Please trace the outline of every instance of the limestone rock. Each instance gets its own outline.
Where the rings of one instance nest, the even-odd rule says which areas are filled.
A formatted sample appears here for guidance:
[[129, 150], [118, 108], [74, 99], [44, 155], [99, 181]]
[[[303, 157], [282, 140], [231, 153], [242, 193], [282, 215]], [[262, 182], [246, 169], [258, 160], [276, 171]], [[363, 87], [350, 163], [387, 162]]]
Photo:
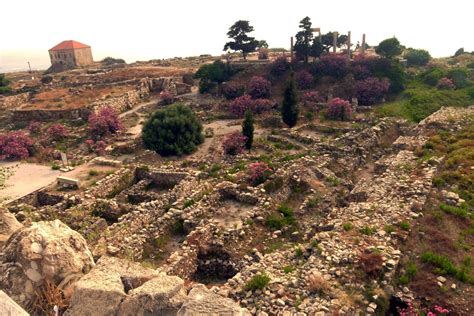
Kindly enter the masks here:
[[65, 290], [68, 287], [83, 274], [88, 272], [94, 265], [94, 261], [84, 238], [59, 220], [33, 223], [31, 226], [22, 228], [14, 233], [4, 246], [0, 259], [0, 284], [14, 300], [26, 307], [34, 298], [35, 289], [43, 285], [45, 279]]
[[0, 315], [24, 316], [28, 316], [29, 314], [24, 310], [4, 292], [0, 289]]
[[130, 291], [129, 294], [120, 307], [119, 315], [147, 315], [151, 314], [156, 315], [176, 315], [177, 312], [186, 298], [186, 293], [184, 287], [184, 281], [178, 277], [174, 276], [168, 276], [164, 274], [160, 274], [159, 276], [146, 282], [141, 286]]
[[2, 247], [11, 235], [14, 232], [24, 226], [22, 224], [18, 222], [14, 215], [9, 212], [6, 210], [0, 210], [0, 250]]
[[231, 315], [235, 316], [244, 315], [251, 315], [247, 310], [242, 308], [232, 300], [223, 297], [210, 291], [203, 284], [198, 284], [192, 288], [186, 301], [178, 312], [178, 316], [213, 315]]
[[177, 277], [165, 275], [154, 270], [142, 267], [140, 264], [117, 258], [104, 256], [99, 259], [95, 268], [76, 283], [70, 306], [65, 315], [150, 315], [175, 315], [185, 298], [184, 281]]

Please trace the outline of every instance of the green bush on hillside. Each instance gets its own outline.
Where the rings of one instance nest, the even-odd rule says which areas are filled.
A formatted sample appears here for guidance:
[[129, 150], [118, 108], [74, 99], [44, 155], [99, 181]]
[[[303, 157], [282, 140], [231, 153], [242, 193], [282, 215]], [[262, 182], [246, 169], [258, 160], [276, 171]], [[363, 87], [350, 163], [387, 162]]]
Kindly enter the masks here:
[[202, 133], [202, 126], [195, 114], [190, 108], [182, 104], [175, 104], [161, 110], [156, 111], [146, 123], [143, 128], [142, 138], [144, 145], [147, 149], [153, 150], [164, 156], [190, 154], [204, 141], [204, 137]]

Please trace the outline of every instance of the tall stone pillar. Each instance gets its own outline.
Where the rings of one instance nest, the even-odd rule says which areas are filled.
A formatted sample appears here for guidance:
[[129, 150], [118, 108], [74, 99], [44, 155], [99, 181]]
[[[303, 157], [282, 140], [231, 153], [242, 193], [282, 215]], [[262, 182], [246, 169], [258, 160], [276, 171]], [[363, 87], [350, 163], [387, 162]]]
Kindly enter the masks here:
[[362, 39], [362, 44], [361, 49], [362, 55], [365, 55], [366, 38], [366, 34], [363, 34]]
[[337, 42], [338, 36], [338, 32], [333, 32], [333, 53], [336, 53], [337, 49]]
[[291, 60], [292, 64], [294, 60], [294, 39], [295, 38], [291, 37]]
[[347, 42], [348, 54], [348, 58], [350, 61], [351, 57], [351, 31], [349, 31], [348, 34]]

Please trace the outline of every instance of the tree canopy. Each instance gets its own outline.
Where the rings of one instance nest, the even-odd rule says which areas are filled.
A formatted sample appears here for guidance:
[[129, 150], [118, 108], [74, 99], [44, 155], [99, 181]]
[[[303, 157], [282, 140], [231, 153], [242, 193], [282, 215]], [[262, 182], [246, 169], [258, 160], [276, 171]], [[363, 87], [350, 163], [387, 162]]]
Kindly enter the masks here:
[[296, 40], [295, 44], [294, 49], [297, 55], [303, 57], [305, 62], [308, 62], [308, 56], [310, 55], [313, 37], [313, 33], [311, 29], [312, 25], [311, 19], [308, 16], [301, 20], [299, 26], [301, 30], [296, 35]]
[[233, 40], [226, 43], [223, 50], [226, 51], [229, 49], [235, 51], [241, 51], [245, 61], [248, 53], [253, 52], [261, 45], [263, 41], [259, 41], [252, 37], [248, 36], [248, 34], [254, 31], [254, 27], [250, 25], [249, 21], [243, 20], [239, 20], [232, 25], [229, 30], [227, 34], [228, 37]]
[[402, 50], [399, 40], [395, 37], [391, 37], [393, 38], [386, 39], [379, 43], [379, 44], [376, 49], [376, 53], [384, 57], [391, 59], [401, 54]]

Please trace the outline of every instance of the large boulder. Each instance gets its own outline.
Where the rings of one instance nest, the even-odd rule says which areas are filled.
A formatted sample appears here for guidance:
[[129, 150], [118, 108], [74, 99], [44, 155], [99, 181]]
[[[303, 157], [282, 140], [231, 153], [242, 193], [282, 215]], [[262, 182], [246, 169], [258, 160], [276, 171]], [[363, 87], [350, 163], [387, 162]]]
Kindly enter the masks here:
[[0, 249], [2, 248], [5, 243], [12, 234], [19, 229], [23, 227], [23, 225], [17, 221], [17, 220], [14, 215], [6, 210], [2, 209], [0, 209]]
[[12, 298], [23, 306], [28, 306], [35, 300], [35, 291], [42, 287], [46, 281], [65, 291], [78, 279], [95, 265], [85, 240], [80, 234], [70, 228], [59, 220], [52, 221], [37, 222], [28, 227], [24, 227], [13, 233], [6, 243], [0, 256], [0, 285]]
[[29, 314], [14, 301], [6, 294], [1, 289], [0, 291], [0, 315], [13, 316], [28, 316]]
[[84, 316], [91, 315], [175, 315], [185, 299], [184, 281], [178, 277], [168, 276], [152, 269], [144, 268], [140, 264], [113, 257], [104, 256], [99, 259], [95, 268], [89, 273], [80, 279], [75, 285], [75, 290], [71, 300], [69, 309], [65, 313], [69, 316], [79, 315]]
[[250, 314], [247, 309], [241, 307], [231, 299], [225, 298], [209, 290], [202, 284], [197, 284], [190, 291], [187, 299], [179, 310], [177, 316], [193, 316], [216, 315], [246, 316]]
[[138, 315], [153, 315], [174, 316], [180, 308], [186, 297], [186, 293], [184, 287], [184, 281], [178, 277], [174, 276], [169, 276], [163, 273], [158, 276], [146, 282], [139, 287], [130, 291], [129, 294], [120, 307], [119, 315], [129, 316]]

